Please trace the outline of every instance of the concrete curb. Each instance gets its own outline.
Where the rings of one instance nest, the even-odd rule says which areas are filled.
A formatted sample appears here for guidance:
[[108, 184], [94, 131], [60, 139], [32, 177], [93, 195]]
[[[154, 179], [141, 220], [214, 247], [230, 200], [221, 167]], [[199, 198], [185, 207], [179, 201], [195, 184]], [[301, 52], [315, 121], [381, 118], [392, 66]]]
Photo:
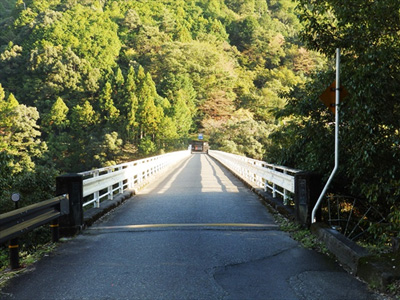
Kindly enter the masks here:
[[313, 234], [323, 241], [327, 248], [338, 260], [344, 267], [354, 274], [357, 274], [358, 269], [358, 265], [361, 258], [369, 255], [368, 251], [346, 237], [337, 231], [329, 227], [323, 223], [313, 223], [310, 229]]
[[329, 251], [333, 254], [343, 266], [346, 269], [366, 282], [372, 287], [383, 291], [386, 290], [387, 286], [395, 281], [400, 279], [400, 253], [388, 253], [377, 256], [371, 255], [369, 253], [366, 249], [358, 245], [344, 236], [342, 234], [322, 223], [315, 223], [310, 228], [311, 232], [324, 242]]
[[84, 212], [84, 228], [86, 228], [90, 226], [97, 220], [111, 210], [116, 207], [123, 203], [126, 200], [130, 198], [135, 194], [135, 190], [127, 190], [122, 193], [115, 196], [113, 200], [106, 200], [100, 203], [100, 207], [98, 208], [92, 208]]
[[377, 288], [381, 290], [385, 290], [389, 284], [393, 283], [398, 280], [400, 280], [400, 253], [387, 253], [379, 256], [371, 256], [361, 257], [358, 264], [357, 276], [358, 276], [370, 284], [371, 287]]

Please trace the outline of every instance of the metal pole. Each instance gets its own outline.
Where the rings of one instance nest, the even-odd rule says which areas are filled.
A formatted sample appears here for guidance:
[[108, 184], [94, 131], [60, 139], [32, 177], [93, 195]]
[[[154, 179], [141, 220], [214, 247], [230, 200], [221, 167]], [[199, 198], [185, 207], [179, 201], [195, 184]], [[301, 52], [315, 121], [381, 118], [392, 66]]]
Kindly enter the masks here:
[[[9, 252], [10, 266], [12, 270], [18, 269], [20, 268], [19, 257], [19, 243], [18, 238], [13, 238], [15, 239], [11, 239], [9, 243]], [[15, 203], [15, 209], [18, 209], [19, 207], [18, 203], [19, 199], [19, 194], [13, 194], [12, 198]], [[14, 199], [13, 197], [14, 195], [18, 195], [17, 198]]]
[[333, 170], [331, 174], [314, 207], [312, 211], [311, 220], [312, 224], [316, 222], [316, 212], [321, 203], [324, 196], [336, 172], [338, 168], [339, 162], [339, 112], [340, 90], [340, 84], [339, 80], [340, 78], [339, 74], [340, 74], [339, 70], [340, 64], [340, 50], [341, 49], [337, 48], [336, 53], [336, 77], [335, 100], [335, 165]]
[[59, 240], [59, 218], [53, 220], [50, 226], [52, 235], [52, 242], [58, 242]]

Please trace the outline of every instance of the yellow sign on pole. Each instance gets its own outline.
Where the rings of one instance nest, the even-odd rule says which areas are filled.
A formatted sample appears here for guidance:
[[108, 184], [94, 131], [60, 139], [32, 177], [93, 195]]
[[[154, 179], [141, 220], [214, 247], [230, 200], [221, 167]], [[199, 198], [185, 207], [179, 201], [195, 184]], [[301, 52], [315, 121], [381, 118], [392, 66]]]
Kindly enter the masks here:
[[[335, 107], [335, 97], [336, 85], [336, 81], [332, 81], [334, 82], [320, 95], [320, 99], [330, 110], [334, 115], [336, 110]], [[340, 98], [341, 100], [346, 97], [348, 93], [342, 85], [340, 88]]]

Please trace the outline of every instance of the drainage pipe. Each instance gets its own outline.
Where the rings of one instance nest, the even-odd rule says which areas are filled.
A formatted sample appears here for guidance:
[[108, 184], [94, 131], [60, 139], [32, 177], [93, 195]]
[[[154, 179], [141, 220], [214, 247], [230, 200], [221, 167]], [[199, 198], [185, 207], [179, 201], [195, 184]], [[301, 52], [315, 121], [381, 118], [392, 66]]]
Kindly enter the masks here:
[[340, 89], [339, 73], [340, 61], [340, 50], [341, 49], [337, 48], [336, 53], [336, 77], [335, 100], [335, 164], [331, 174], [317, 201], [312, 211], [311, 218], [311, 222], [314, 223], [316, 222], [316, 212], [322, 201], [323, 197], [324, 197], [329, 186], [338, 168], [339, 164], [339, 111]]

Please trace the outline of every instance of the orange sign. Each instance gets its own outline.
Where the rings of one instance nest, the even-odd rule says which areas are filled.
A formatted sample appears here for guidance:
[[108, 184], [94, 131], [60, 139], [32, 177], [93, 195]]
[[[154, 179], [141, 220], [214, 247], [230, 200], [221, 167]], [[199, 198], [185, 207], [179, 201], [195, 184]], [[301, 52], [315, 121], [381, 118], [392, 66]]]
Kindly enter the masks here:
[[[320, 99], [330, 110], [334, 115], [336, 110], [335, 107], [336, 100], [335, 102], [336, 94], [336, 81], [332, 81], [334, 82], [320, 95]], [[343, 86], [340, 86], [340, 99], [341, 99], [345, 98], [348, 94], [348, 93], [344, 88]]]

